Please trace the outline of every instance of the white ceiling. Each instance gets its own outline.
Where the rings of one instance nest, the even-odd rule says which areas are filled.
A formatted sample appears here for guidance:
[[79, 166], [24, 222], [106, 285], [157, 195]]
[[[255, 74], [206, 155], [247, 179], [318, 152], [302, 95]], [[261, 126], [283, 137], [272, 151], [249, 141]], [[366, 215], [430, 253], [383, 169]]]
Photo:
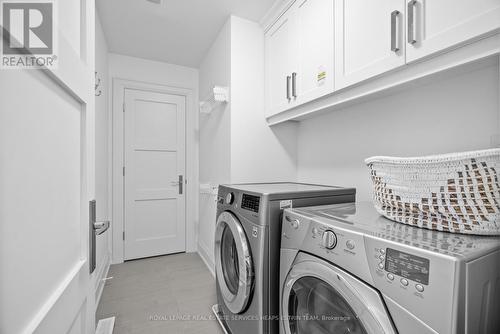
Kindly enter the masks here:
[[96, 0], [97, 8], [108, 44], [110, 52], [166, 62], [185, 66], [198, 67], [203, 57], [230, 14], [258, 22], [265, 14], [276, 0], [163, 0], [159, 6], [146, 0]]

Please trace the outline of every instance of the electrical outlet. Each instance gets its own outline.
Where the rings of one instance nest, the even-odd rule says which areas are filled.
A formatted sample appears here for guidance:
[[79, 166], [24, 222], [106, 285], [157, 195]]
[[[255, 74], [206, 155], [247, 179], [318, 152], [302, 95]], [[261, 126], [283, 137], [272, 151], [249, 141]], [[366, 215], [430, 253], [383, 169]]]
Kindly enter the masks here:
[[491, 136], [491, 143], [493, 147], [499, 147], [500, 149], [500, 133], [496, 133]]

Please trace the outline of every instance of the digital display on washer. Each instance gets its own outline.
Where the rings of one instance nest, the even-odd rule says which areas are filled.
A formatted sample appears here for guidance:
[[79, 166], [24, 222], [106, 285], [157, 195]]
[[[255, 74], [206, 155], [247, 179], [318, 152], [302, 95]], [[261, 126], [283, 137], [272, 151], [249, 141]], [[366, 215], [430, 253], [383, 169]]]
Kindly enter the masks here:
[[391, 273], [417, 282], [428, 286], [429, 278], [429, 271], [430, 267], [428, 259], [406, 253], [389, 248], [387, 248], [386, 251], [385, 270]]
[[259, 209], [260, 202], [260, 198], [258, 196], [254, 196], [246, 194], [243, 194], [242, 198], [241, 207], [243, 209], [249, 210], [258, 213]]

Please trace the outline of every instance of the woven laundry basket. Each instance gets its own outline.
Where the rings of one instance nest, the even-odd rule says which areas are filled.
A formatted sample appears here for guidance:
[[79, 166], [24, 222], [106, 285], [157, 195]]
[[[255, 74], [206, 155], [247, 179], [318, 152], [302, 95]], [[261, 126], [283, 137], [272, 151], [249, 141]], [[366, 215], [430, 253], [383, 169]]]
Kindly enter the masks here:
[[373, 157], [364, 160], [370, 170], [374, 188], [374, 203], [378, 212], [390, 219], [401, 223], [429, 229], [456, 233], [486, 235], [500, 235], [500, 149], [484, 150], [413, 158]]

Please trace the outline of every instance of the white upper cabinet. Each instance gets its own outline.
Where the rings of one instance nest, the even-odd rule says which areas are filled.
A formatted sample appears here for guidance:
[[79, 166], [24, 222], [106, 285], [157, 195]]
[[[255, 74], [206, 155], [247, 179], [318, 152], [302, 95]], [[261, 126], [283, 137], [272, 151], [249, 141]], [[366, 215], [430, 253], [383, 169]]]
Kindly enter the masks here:
[[287, 12], [275, 23], [267, 33], [265, 37], [265, 73], [266, 81], [265, 85], [266, 107], [268, 115], [276, 114], [290, 107], [292, 101], [291, 96], [291, 76], [294, 68], [291, 56], [295, 53], [294, 46], [294, 41], [295, 17], [292, 12]]
[[386, 0], [382, 1], [364, 0], [291, 0], [277, 9], [275, 19], [266, 18], [265, 47], [265, 65], [266, 118], [270, 125], [293, 119], [302, 119], [316, 112], [349, 103], [358, 98], [366, 97], [451, 68], [500, 53], [500, 0]]
[[334, 43], [333, 36], [334, 22], [333, 1], [325, 0], [297, 0], [271, 27], [265, 34], [266, 47], [266, 105], [267, 117], [315, 99], [329, 93], [333, 92], [334, 83], [333, 58], [333, 51]]
[[378, 1], [356, 0], [336, 0], [335, 6], [335, 86], [337, 90], [383, 73], [405, 64], [404, 22], [405, 0], [390, 0]]
[[296, 66], [292, 74], [292, 86], [295, 78], [296, 90], [292, 91], [292, 95], [297, 105], [307, 102], [334, 91], [334, 42], [333, 38], [334, 28], [334, 1], [322, 0], [299, 0], [294, 4], [296, 15], [297, 28], [296, 41], [297, 45], [296, 47], [297, 53]]
[[407, 8], [408, 12], [407, 19], [407, 37], [406, 58], [408, 63], [431, 54], [467, 41], [473, 38], [493, 31], [500, 28], [500, 0], [473, 0], [469, 1], [437, 0], [412, 0], [407, 2]]

